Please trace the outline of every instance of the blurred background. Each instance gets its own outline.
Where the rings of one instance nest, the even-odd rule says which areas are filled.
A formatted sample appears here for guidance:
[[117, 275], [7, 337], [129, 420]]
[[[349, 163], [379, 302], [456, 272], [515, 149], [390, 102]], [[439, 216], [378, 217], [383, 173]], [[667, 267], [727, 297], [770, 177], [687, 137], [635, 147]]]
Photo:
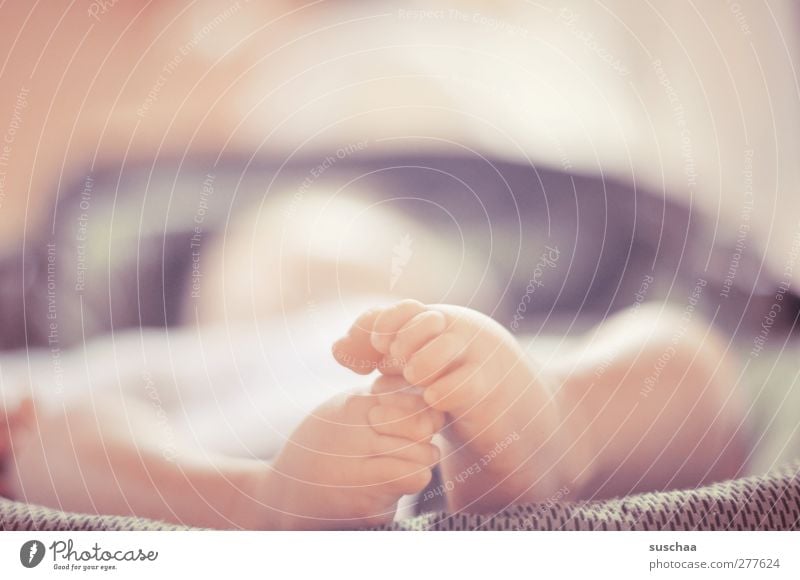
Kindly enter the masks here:
[[707, 215], [718, 239], [736, 240], [746, 222], [748, 248], [757, 250], [778, 277], [785, 269], [800, 217], [798, 142], [800, 135], [800, 86], [795, 64], [800, 46], [800, 8], [793, 0], [639, 3], [622, 0], [379, 2], [333, 0], [252, 2], [87, 0], [42, 3], [22, 1], [5, 2], [0, 9], [0, 87], [0, 234], [4, 251], [15, 251], [25, 232], [51, 224], [53, 203], [61, 182], [108, 160], [239, 152], [248, 155], [324, 151], [361, 139], [382, 140], [398, 150], [465, 150], [499, 158], [541, 163], [644, 185]]
[[[790, 387], [799, 398], [796, 346], [785, 340], [800, 319], [800, 191], [800, 79], [800, 5], [794, 0], [629, 1], [625, 0], [296, 1], [125, 0], [9, 0], [0, 9], [0, 348], [47, 347], [45, 371], [57, 387], [64, 381], [60, 352], [113, 329], [190, 323], [196, 273], [213, 280], [213, 246], [222, 231], [239, 243], [249, 234], [237, 219], [273, 191], [283, 197], [286, 222], [311, 189], [343, 190], [356, 181], [366, 203], [378, 206], [389, 199], [427, 229], [410, 237], [402, 230], [378, 253], [369, 228], [392, 230], [374, 217], [350, 242], [377, 255], [385, 290], [401, 291], [394, 277], [414, 252], [438, 270], [459, 270], [466, 257], [487, 268], [476, 274], [498, 300], [483, 309], [515, 331], [516, 315], [541, 271], [547, 278], [519, 331], [538, 338], [540, 319], [563, 318], [547, 330], [555, 335], [595, 323], [621, 307], [671, 300], [691, 314], [699, 293], [705, 314], [742, 344], [735, 357], [749, 366], [744, 382], [775, 432], [763, 443], [775, 451], [759, 460], [764, 470], [797, 446], [797, 405], [784, 396]], [[252, 256], [236, 256], [244, 288], [265, 261], [261, 252], [277, 244], [251, 244]], [[275, 289], [276, 268], [264, 267], [255, 300], [229, 300], [250, 307]], [[451, 288], [434, 288], [447, 302], [467, 303], [447, 291], [469, 289], [453, 276]], [[566, 268], [536, 264], [557, 245]], [[311, 318], [317, 303], [311, 293], [296, 297]], [[202, 273], [194, 250], [203, 235]], [[429, 250], [448, 241], [446, 258]], [[216, 298], [208, 284], [202, 296]]]

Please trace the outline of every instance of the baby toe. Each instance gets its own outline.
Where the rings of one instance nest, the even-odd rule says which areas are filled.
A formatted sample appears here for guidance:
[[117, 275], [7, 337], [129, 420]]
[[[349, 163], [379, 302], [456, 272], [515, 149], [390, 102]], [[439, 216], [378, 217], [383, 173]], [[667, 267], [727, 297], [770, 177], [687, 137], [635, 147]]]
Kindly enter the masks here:
[[411, 411], [402, 408], [380, 405], [370, 409], [368, 417], [372, 428], [378, 433], [402, 438], [413, 441], [427, 441], [444, 425], [444, 418], [441, 413], [429, 409], [418, 411]]
[[404, 367], [403, 376], [411, 384], [421, 386], [428, 386], [460, 360], [466, 349], [466, 343], [459, 335], [452, 333], [445, 333], [432, 340], [416, 353], [411, 358]]
[[438, 462], [440, 455], [439, 449], [434, 445], [428, 442], [416, 442], [405, 438], [390, 436], [376, 434], [372, 447], [374, 453], [372, 457], [390, 457], [414, 463], [420, 466], [431, 466]]
[[401, 361], [407, 360], [422, 347], [445, 331], [447, 325], [445, 316], [440, 312], [433, 310], [428, 310], [417, 315], [405, 324], [396, 334], [395, 339], [390, 348], [390, 352], [393, 357]]
[[370, 392], [375, 395], [386, 395], [407, 392], [411, 387], [407, 381], [402, 376], [394, 375], [381, 375], [375, 379], [370, 389]]
[[361, 427], [369, 425], [368, 416], [369, 411], [379, 403], [379, 399], [374, 395], [357, 392], [348, 394], [339, 408], [339, 411], [334, 418], [324, 418], [328, 421], [342, 426]]
[[377, 397], [379, 404], [390, 407], [396, 407], [407, 411], [410, 413], [422, 412], [428, 408], [421, 395], [422, 390], [416, 387], [409, 386], [401, 378], [406, 386], [401, 390], [377, 393], [373, 389], [372, 394]]
[[421, 492], [428, 484], [433, 476], [430, 468], [421, 466], [416, 463], [393, 457], [378, 457], [367, 460], [365, 467], [365, 475], [372, 481], [390, 490], [399, 496]]
[[347, 336], [335, 342], [332, 349], [333, 356], [339, 363], [359, 374], [368, 374], [373, 370], [378, 367], [383, 358], [383, 353], [378, 352], [372, 345], [371, 336], [374, 323], [380, 312], [380, 309], [371, 309], [359, 316], [349, 330]]
[[415, 300], [403, 300], [393, 305], [383, 309], [377, 317], [373, 326], [371, 338], [371, 343], [374, 349], [384, 354], [389, 354], [390, 346], [394, 339], [396, 332], [400, 330], [407, 322], [420, 313], [426, 311], [426, 306]]
[[453, 412], [459, 409], [468, 409], [480, 402], [482, 398], [488, 394], [489, 389], [485, 382], [481, 367], [477, 364], [465, 364], [442, 376], [424, 391], [423, 395], [424, 401], [434, 409], [446, 412]]

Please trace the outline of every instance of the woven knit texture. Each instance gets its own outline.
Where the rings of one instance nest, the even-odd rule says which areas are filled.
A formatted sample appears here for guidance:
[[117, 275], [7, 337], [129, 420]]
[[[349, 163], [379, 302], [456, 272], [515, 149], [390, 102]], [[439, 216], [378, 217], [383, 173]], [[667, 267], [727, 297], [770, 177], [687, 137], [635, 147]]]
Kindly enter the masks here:
[[692, 490], [642, 494], [604, 501], [576, 502], [555, 502], [544, 504], [528, 504], [512, 506], [495, 515], [455, 514], [430, 514], [392, 524], [384, 529], [405, 530], [561, 530], [567, 531], [610, 530], [626, 531], [633, 530], [800, 530], [800, 463], [796, 463], [765, 475], [723, 482]]
[[[513, 506], [495, 515], [430, 513], [377, 529], [390, 530], [800, 530], [800, 461], [763, 476], [757, 476], [724, 482], [692, 490], [641, 494], [605, 501], [577, 502], [559, 502]], [[186, 530], [192, 528], [139, 518], [74, 514], [38, 506], [33, 506], [0, 498], [0, 530], [52, 531], [109, 530]]]

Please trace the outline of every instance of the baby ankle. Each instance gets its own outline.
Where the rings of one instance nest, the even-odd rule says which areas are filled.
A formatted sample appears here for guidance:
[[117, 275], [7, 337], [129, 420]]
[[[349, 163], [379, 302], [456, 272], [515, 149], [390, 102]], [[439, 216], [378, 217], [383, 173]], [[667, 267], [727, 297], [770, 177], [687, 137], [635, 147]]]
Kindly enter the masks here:
[[586, 386], [584, 382], [565, 379], [555, 392], [560, 418], [560, 427], [559, 440], [566, 442], [557, 471], [557, 491], [567, 490], [571, 499], [579, 499], [587, 496], [590, 491], [590, 486], [600, 468], [602, 453], [602, 438], [596, 436], [591, 424], [593, 416], [583, 408], [587, 399], [579, 389]]
[[273, 471], [270, 465], [264, 462], [258, 462], [260, 465], [242, 472], [230, 502], [230, 519], [238, 527], [249, 530], [283, 530], [291, 528], [288, 516], [282, 508], [284, 495], [281, 476]]

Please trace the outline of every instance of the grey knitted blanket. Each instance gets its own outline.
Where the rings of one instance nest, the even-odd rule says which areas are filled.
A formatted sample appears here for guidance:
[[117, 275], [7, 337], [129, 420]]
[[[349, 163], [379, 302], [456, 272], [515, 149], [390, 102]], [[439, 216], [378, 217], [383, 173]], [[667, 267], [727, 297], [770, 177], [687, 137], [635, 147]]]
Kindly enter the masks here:
[[[542, 504], [515, 505], [495, 515], [432, 513], [401, 521], [378, 529], [389, 530], [739, 530], [800, 530], [800, 461], [764, 475], [723, 482], [692, 490], [640, 494], [606, 501], [577, 502], [561, 501]], [[193, 528], [138, 518], [68, 513], [44, 507], [24, 504], [0, 498], [0, 530], [54, 531], [107, 530], [188, 530]]]

